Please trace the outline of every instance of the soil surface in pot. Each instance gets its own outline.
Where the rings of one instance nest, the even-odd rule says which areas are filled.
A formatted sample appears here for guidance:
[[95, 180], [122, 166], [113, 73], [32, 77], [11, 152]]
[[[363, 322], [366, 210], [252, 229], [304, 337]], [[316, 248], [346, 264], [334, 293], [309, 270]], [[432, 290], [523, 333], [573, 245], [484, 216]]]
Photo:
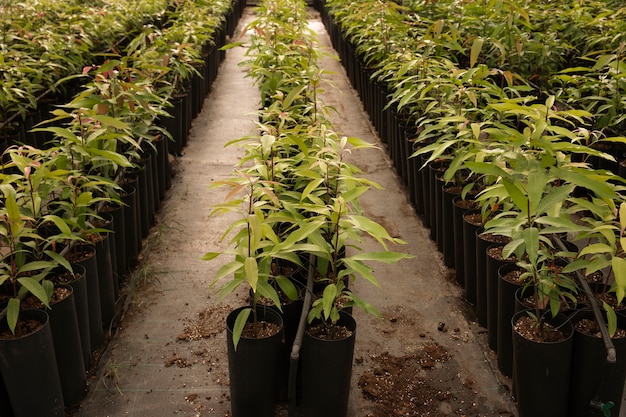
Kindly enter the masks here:
[[[71, 293], [70, 289], [60, 287], [56, 287], [51, 295], [49, 303], [51, 306], [64, 299], [68, 297]], [[28, 309], [40, 309], [44, 307], [44, 305], [38, 298], [31, 294], [29, 294], [21, 303], [21, 308]]]
[[502, 254], [503, 250], [503, 247], [493, 247], [488, 249], [488, 255], [492, 258], [496, 260], [498, 260], [510, 262], [516, 262], [517, 260], [516, 256], [512, 255], [506, 258], [504, 258]]
[[515, 331], [525, 338], [532, 341], [541, 342], [553, 343], [561, 341], [565, 339], [565, 335], [558, 329], [554, 327], [549, 323], [544, 323], [542, 332], [538, 327], [536, 321], [530, 317], [526, 316], [521, 316], [515, 324]]
[[33, 333], [40, 329], [44, 324], [37, 320], [29, 319], [19, 320], [16, 325], [14, 334], [7, 328], [0, 331], [0, 339], [15, 339], [23, 337]]
[[521, 269], [517, 269], [506, 272], [503, 276], [503, 279], [511, 283], [519, 284], [523, 284], [525, 282], [520, 280], [521, 275], [525, 272], [525, 271]]
[[316, 338], [322, 340], [342, 340], [347, 338], [351, 336], [352, 332], [347, 327], [343, 326], [325, 323], [321, 323], [307, 328], [307, 333]]
[[[595, 320], [587, 319], [582, 319], [574, 324], [574, 329], [582, 333], [600, 338], [601, 336], [600, 330], [598, 324]], [[613, 338], [621, 338], [626, 337], [626, 330], [618, 328]]]
[[269, 337], [276, 334], [280, 331], [280, 326], [274, 323], [263, 321], [258, 321], [256, 322], [250, 322], [245, 325], [241, 335], [242, 337], [252, 339], [260, 339]]

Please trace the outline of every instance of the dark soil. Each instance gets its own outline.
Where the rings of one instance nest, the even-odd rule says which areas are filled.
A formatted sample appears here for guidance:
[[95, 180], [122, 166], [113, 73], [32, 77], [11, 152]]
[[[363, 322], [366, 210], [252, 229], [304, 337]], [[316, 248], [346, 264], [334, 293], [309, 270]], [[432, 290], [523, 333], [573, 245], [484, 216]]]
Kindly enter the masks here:
[[80, 274], [67, 270], [63, 268], [63, 270], [55, 273], [49, 278], [56, 284], [68, 284], [75, 281], [79, 280], [82, 276]]
[[318, 339], [323, 340], [342, 340], [350, 337], [353, 333], [347, 327], [343, 326], [325, 323], [321, 323], [310, 327], [306, 330], [308, 334]]
[[544, 323], [542, 331], [541, 332], [535, 320], [527, 316], [521, 316], [515, 324], [514, 330], [523, 337], [529, 340], [540, 342], [555, 343], [564, 340], [566, 337], [562, 331], [556, 328], [549, 323]]
[[[616, 296], [612, 293], [605, 292], [595, 293], [596, 298], [601, 305], [603, 301], [616, 310], [622, 310], [626, 309], [626, 305], [622, 302], [623, 303], [618, 304]], [[587, 295], [581, 291], [576, 297], [579, 304], [588, 305]]]
[[[537, 303], [536, 303], [534, 295], [529, 295], [531, 296], [524, 297], [521, 301], [523, 305], [530, 309], [535, 309]], [[560, 307], [559, 312], [566, 312], [572, 308], [572, 307], [566, 300], [562, 299]], [[543, 310], [549, 307], [549, 301], [547, 298], [543, 304], [546, 304], [540, 306], [540, 310]], [[530, 289], [527, 291], [531, 291]]]
[[481, 226], [484, 225], [483, 219], [481, 213], [468, 213], [464, 215], [464, 219], [469, 223], [477, 226]]
[[514, 416], [506, 411], [492, 411], [484, 408], [472, 388], [474, 383], [470, 377], [462, 380], [449, 370], [454, 368], [454, 360], [444, 347], [434, 342], [427, 342], [417, 354], [398, 357], [385, 353], [371, 355], [372, 367], [359, 377], [359, 386], [365, 398], [373, 402], [366, 417], [391, 417], [396, 416], [419, 417], [425, 416], [434, 417], [457, 416]]
[[481, 233], [479, 236], [480, 239], [489, 242], [497, 244], [506, 244], [510, 242], [511, 238], [506, 236], [490, 233]]
[[520, 284], [524, 282], [519, 280], [521, 276], [525, 271], [521, 269], [516, 269], [509, 271], [502, 277], [507, 281], [513, 283]]
[[[44, 305], [38, 298], [31, 294], [28, 294], [21, 303], [21, 308], [26, 309], [39, 309], [44, 308]], [[56, 287], [53, 292], [50, 299], [49, 303], [51, 306], [62, 300], [66, 298], [71, 295], [71, 290], [67, 288], [60, 287]]]
[[18, 320], [15, 330], [15, 334], [11, 333], [10, 329], [7, 328], [0, 331], [0, 339], [14, 339], [26, 336], [33, 333], [42, 328], [44, 324], [37, 320], [32, 320]]
[[503, 247], [497, 246], [498, 247], [493, 247], [488, 249], [487, 251], [489, 256], [494, 259], [509, 262], [517, 262], [517, 259], [515, 255], [512, 255], [506, 258], [503, 258], [502, 251], [503, 251]]
[[[590, 336], [601, 337], [600, 329], [597, 322], [591, 319], [582, 319], [574, 324], [574, 329], [582, 333]], [[618, 328], [613, 338], [622, 338], [626, 337], [626, 330]]]
[[280, 331], [281, 327], [280, 325], [274, 323], [263, 321], [258, 321], [256, 322], [250, 322], [245, 325], [241, 335], [243, 338], [256, 339], [266, 338], [276, 334]]
[[86, 247], [83, 250], [79, 247], [75, 247], [69, 251], [65, 256], [67, 260], [73, 263], [79, 263], [84, 260], [88, 259], [95, 254], [94, 250]]
[[474, 200], [468, 199], [460, 199], [455, 202], [456, 206], [466, 209], [476, 209], [479, 207], [479, 203]]

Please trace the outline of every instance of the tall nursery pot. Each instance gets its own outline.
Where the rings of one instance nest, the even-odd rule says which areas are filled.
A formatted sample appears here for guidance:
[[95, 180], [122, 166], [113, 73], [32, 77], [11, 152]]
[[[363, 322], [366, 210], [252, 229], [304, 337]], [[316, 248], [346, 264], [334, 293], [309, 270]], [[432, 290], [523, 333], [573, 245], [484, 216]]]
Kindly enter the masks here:
[[[488, 341], [489, 346], [494, 352], [498, 352], [498, 329], [499, 281], [499, 271], [500, 267], [506, 264], [514, 264], [518, 261], [514, 255], [508, 258], [502, 258], [502, 252], [505, 245], [497, 243], [489, 246], [486, 251], [487, 258], [486, 275], [487, 311], [487, 319]], [[511, 304], [514, 310], [514, 299], [511, 299]], [[507, 321], [512, 317], [510, 316]]]
[[86, 277], [86, 270], [83, 265], [73, 264], [71, 272], [62, 267], [57, 267], [51, 275], [51, 280], [56, 284], [65, 284], [72, 287], [78, 326], [81, 342], [81, 350], [83, 357], [84, 369], [88, 370], [90, 366], [91, 350], [89, 319], [88, 297]]
[[566, 316], [560, 314], [554, 319], [548, 321], [560, 329], [565, 336], [563, 340], [556, 342], [539, 342], [530, 340], [521, 335], [516, 329], [516, 323], [522, 318], [527, 316], [527, 311], [521, 311], [515, 314], [511, 322], [513, 334], [514, 383], [518, 405], [518, 417], [568, 417], [568, 404], [569, 382], [573, 343], [573, 326]]
[[473, 200], [464, 199], [457, 195], [453, 200], [453, 231], [454, 239], [453, 243], [454, 247], [454, 256], [455, 278], [458, 284], [464, 287], [465, 285], [465, 265], [463, 239], [463, 215], [471, 210], [476, 210], [478, 207], [478, 203]]
[[519, 280], [519, 276], [525, 271], [514, 263], [507, 263], [499, 267], [498, 274], [497, 323], [498, 328], [497, 335], [497, 361], [499, 370], [507, 377], [512, 377], [513, 371], [513, 353], [511, 319], [515, 313], [515, 294], [518, 289], [522, 288], [523, 284]]
[[29, 323], [31, 329], [16, 337], [13, 337], [4, 318], [0, 324], [0, 372], [5, 384], [13, 412], [15, 417], [32, 417], [36, 416], [61, 417], [65, 415], [62, 389], [55, 354], [51, 329], [48, 314], [41, 310], [20, 311], [20, 318], [19, 323]]
[[[78, 321], [74, 295], [72, 287], [68, 285], [56, 285], [50, 303], [51, 309], [47, 311], [49, 318], [55, 353], [65, 406], [70, 406], [78, 403], [85, 397], [87, 385]], [[45, 309], [43, 303], [33, 296], [29, 296], [22, 304], [32, 306], [32, 308]]]
[[[304, 334], [301, 357], [302, 365], [302, 395], [301, 404], [303, 417], [345, 417], [347, 414], [356, 330], [356, 320], [349, 314], [341, 310], [337, 325], [346, 327], [351, 334], [346, 338], [338, 340], [324, 340], [310, 334], [307, 329]], [[312, 325], [316, 324], [315, 320]]]
[[470, 303], [475, 305], [477, 301], [476, 284], [476, 232], [481, 229], [483, 224], [480, 210], [468, 210], [463, 216], [462, 222], [463, 247], [464, 293], [466, 300]]
[[104, 343], [104, 337], [102, 315], [102, 311], [100, 305], [100, 287], [98, 273], [98, 265], [96, 253], [96, 248], [90, 244], [80, 244], [73, 247], [66, 256], [70, 262], [81, 265], [85, 268], [85, 273], [87, 292], [87, 298], [89, 325], [90, 344], [93, 351]]
[[[616, 363], [612, 364], [607, 362], [607, 351], [602, 338], [595, 334], [589, 334], [580, 329], [584, 319], [595, 321], [592, 310], [582, 310], [573, 318], [574, 328], [574, 340], [570, 386], [569, 417], [605, 417], [600, 405], [613, 403], [613, 407], [609, 408], [611, 417], [619, 417], [626, 374], [626, 337], [617, 335], [612, 339], [616, 352]], [[626, 317], [618, 313], [618, 329], [626, 330]], [[591, 401], [597, 401], [600, 407], [591, 407]]]
[[[226, 318], [229, 373], [230, 381], [231, 409], [233, 417], [274, 417], [278, 394], [278, 369], [280, 369], [283, 332], [282, 318], [275, 308], [257, 306], [257, 320], [274, 323], [280, 325], [280, 331], [271, 336], [257, 339], [241, 337], [236, 350], [233, 343], [233, 328], [238, 314], [244, 309], [250, 307], [241, 307], [231, 312]], [[251, 321], [254, 314], [250, 314]]]

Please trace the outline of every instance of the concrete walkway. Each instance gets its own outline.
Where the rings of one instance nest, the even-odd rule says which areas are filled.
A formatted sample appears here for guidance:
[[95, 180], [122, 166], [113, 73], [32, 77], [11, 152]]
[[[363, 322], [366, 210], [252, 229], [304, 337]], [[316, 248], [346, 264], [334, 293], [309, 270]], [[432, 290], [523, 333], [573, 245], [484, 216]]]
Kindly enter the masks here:
[[[245, 47], [229, 49], [218, 76], [201, 112], [194, 121], [187, 147], [175, 163], [176, 176], [149, 239], [125, 317], [102, 357], [96, 377], [90, 382], [90, 391], [76, 417], [159, 416], [228, 416], [230, 410], [224, 319], [231, 309], [244, 303], [244, 295], [238, 294], [217, 304], [216, 295], [207, 288], [219, 264], [200, 260], [204, 253], [224, 245], [219, 239], [229, 218], [209, 216], [211, 204], [222, 201], [224, 190], [210, 190], [210, 183], [229, 174], [242, 152], [234, 147], [223, 149], [226, 142], [255, 132], [254, 112], [258, 105], [258, 93], [238, 64], [244, 59]], [[426, 339], [443, 345], [456, 360], [447, 363], [458, 378], [472, 379], [476, 401], [488, 405], [489, 409], [511, 411], [514, 407], [492, 368], [495, 363], [485, 347], [485, 337], [474, 324], [466, 318], [460, 290], [453, 282], [426, 230], [410, 206], [384, 150], [356, 152], [353, 161], [372, 179], [383, 185], [384, 189], [372, 191], [364, 197], [363, 206], [366, 213], [387, 227], [391, 234], [407, 241], [408, 245], [392, 249], [413, 254], [414, 258], [392, 266], [375, 267], [382, 289], [374, 288], [370, 283], [357, 283], [354, 290], [378, 307], [386, 320], [380, 321], [355, 310], [358, 328], [349, 417], [368, 416], [368, 405], [357, 385], [358, 377], [370, 366], [369, 359], [375, 353], [388, 352], [393, 355], [404, 355], [416, 351]], [[323, 101], [339, 111], [332, 119], [338, 132], [374, 142], [378, 140], [339, 62], [325, 57], [321, 66], [335, 73], [329, 78], [336, 87], [326, 86]], [[328, 47], [329, 39], [317, 15], [313, 11], [312, 25], [319, 34], [321, 45]], [[438, 332], [438, 322], [445, 322], [454, 332]], [[251, 10], [247, 9], [237, 32], [252, 17]]]

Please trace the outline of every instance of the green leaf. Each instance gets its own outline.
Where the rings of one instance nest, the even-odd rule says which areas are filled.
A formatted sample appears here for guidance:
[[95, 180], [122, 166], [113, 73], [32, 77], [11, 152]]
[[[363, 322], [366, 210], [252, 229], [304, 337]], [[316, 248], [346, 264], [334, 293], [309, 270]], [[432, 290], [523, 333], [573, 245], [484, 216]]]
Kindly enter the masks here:
[[259, 275], [257, 260], [253, 257], [248, 257], [245, 259], [244, 268], [245, 272], [247, 281], [251, 287], [254, 293], [256, 292]]
[[295, 301], [298, 297], [298, 291], [295, 285], [290, 279], [283, 275], [278, 275], [275, 279], [279, 287], [282, 291], [290, 300]]
[[271, 300], [278, 309], [282, 311], [281, 304], [280, 300], [276, 291], [272, 286], [267, 280], [260, 280], [257, 285], [257, 293], [261, 296]]
[[610, 246], [602, 243], [595, 243], [586, 246], [580, 251], [579, 256], [580, 257], [589, 254], [608, 253], [612, 253], [614, 249]]
[[324, 290], [322, 298], [323, 310], [324, 317], [329, 318], [330, 316], [331, 310], [334, 304], [337, 294], [337, 286], [332, 283], [326, 286]]
[[360, 230], [365, 232], [375, 239], [386, 249], [387, 247], [384, 240], [391, 241], [395, 241], [388, 233], [384, 227], [378, 223], [366, 217], [362, 216], [352, 215], [349, 219], [350, 223], [354, 225], [356, 230]]
[[528, 216], [528, 200], [523, 190], [521, 190], [516, 184], [504, 178], [503, 177], [502, 182], [510, 197], [512, 201], [522, 213], [526, 216]]
[[10, 226], [12, 236], [17, 236], [19, 233], [23, 224], [18, 206], [13, 193], [8, 193], [5, 198], [5, 203], [6, 211], [8, 219]]
[[476, 38], [472, 44], [470, 55], [470, 67], [474, 67], [477, 61], [483, 46], [484, 40], [485, 39], [480, 38]]
[[236, 351], [241, 335], [251, 313], [253, 309], [249, 308], [245, 308], [239, 312], [235, 321], [233, 328], [233, 344]]
[[595, 65], [591, 69], [592, 71], [596, 71], [605, 67], [606, 66], [616, 58], [615, 55], [600, 55], [596, 61]]
[[371, 267], [370, 267], [361, 261], [357, 260], [352, 257], [348, 257], [343, 259], [343, 263], [349, 267], [353, 271], [357, 273], [362, 277], [378, 287], [381, 287], [377, 280], [375, 276], [373, 275]]
[[48, 295], [43, 287], [40, 282], [36, 279], [32, 277], [24, 277], [18, 279], [18, 282], [43, 303], [46, 307], [50, 308]]
[[123, 155], [113, 151], [98, 149], [90, 148], [90, 152], [91, 152], [95, 155], [102, 157], [121, 167], [132, 167], [132, 165], [127, 158]]
[[626, 259], [618, 257], [613, 257], [611, 262], [613, 271], [615, 277], [616, 289], [616, 293], [618, 304], [622, 302], [623, 299], [626, 292]]
[[216, 258], [222, 254], [221, 252], [207, 252], [200, 258], [203, 260], [208, 261], [212, 260]]
[[536, 265], [538, 260], [539, 252], [539, 240], [540, 236], [539, 231], [536, 227], [531, 227], [524, 229], [522, 234], [525, 243], [525, 247], [529, 260], [532, 265]]
[[603, 300], [603, 307], [606, 313], [607, 321], [607, 329], [610, 337], [613, 337], [615, 335], [617, 328], [617, 318], [615, 310], [608, 304]]
[[93, 115], [92, 118], [96, 121], [100, 122], [102, 125], [112, 127], [123, 130], [129, 130], [131, 127], [120, 119], [109, 116], [103, 115]]
[[241, 269], [245, 265], [241, 262], [236, 260], [225, 264], [220, 267], [217, 272], [214, 279], [214, 283], [220, 279], [225, 277]]
[[626, 230], [626, 202], [622, 202], [620, 205], [619, 210], [619, 217], [620, 225], [622, 233]]
[[309, 86], [305, 84], [305, 85], [293, 89], [289, 91], [288, 95], [285, 98], [283, 102], [283, 108], [287, 109], [287, 108], [291, 107], [292, 104], [295, 99], [301, 94], [304, 89], [308, 87]]
[[14, 335], [15, 333], [15, 329], [19, 317], [20, 305], [20, 298], [10, 298], [8, 302], [7, 309], [7, 315], [6, 317], [9, 328]]
[[392, 264], [397, 262], [403, 259], [407, 259], [415, 257], [413, 255], [395, 252], [387, 251], [383, 251], [379, 252], [364, 252], [358, 253], [349, 257], [349, 258], [353, 260], [366, 261], [375, 261], [382, 262], [388, 264]]

